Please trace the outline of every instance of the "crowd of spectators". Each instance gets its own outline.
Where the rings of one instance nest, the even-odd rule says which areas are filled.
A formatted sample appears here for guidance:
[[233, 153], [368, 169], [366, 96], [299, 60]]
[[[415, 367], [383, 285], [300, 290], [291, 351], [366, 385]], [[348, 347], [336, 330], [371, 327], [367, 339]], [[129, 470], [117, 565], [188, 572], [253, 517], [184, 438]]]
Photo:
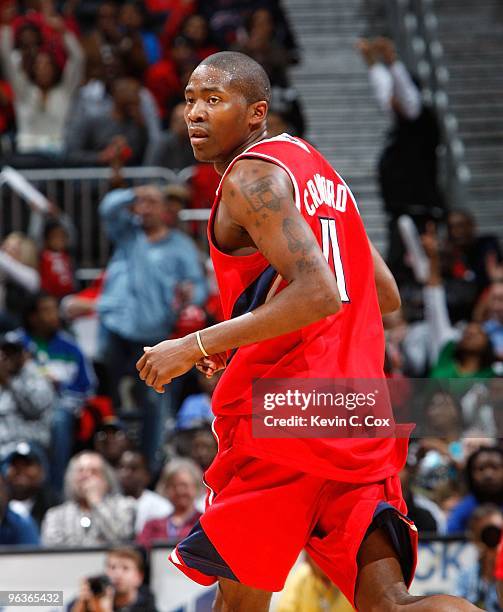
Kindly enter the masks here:
[[43, 0], [18, 1], [4, 0], [0, 7], [0, 156], [3, 162], [16, 167], [106, 166], [118, 159], [125, 164], [136, 165], [143, 163], [179, 168], [193, 165], [185, 132], [180, 131], [180, 103], [187, 77], [201, 60], [219, 50], [241, 50], [263, 63], [275, 89], [273, 107], [285, 120], [291, 130], [302, 132], [304, 125], [298, 99], [288, 77], [288, 67], [299, 60], [297, 45], [278, 0], [263, 0], [200, 2], [196, 0], [172, 0], [160, 4], [130, 0], [94, 2]]
[[[178, 379], [160, 396], [138, 380], [134, 365], [144, 347], [203, 327], [221, 318], [211, 265], [189, 226], [181, 229], [178, 214], [182, 208], [207, 206], [218, 179], [207, 165], [192, 170], [190, 184], [129, 186], [120, 172], [124, 165], [148, 164], [178, 171], [194, 164], [183, 118], [183, 83], [199, 60], [220, 49], [237, 49], [262, 62], [273, 83], [273, 104], [269, 122], [269, 134], [303, 134], [303, 114], [288, 76], [288, 67], [300, 60], [298, 50], [278, 0], [209, 2], [56, 2], [52, 1], [1, 2], [0, 154], [4, 162], [18, 167], [111, 166], [110, 191], [98, 202], [101, 225], [113, 248], [105, 271], [90, 287], [79, 287], [72, 258], [76, 224], [53, 205], [35, 230], [0, 237], [0, 545], [111, 546], [126, 542], [149, 550], [156, 541], [176, 542], [187, 535], [203, 511], [202, 475], [218, 450], [211, 429], [211, 395], [219, 376], [209, 380], [194, 371]], [[482, 573], [468, 567], [459, 584], [459, 593], [496, 611], [495, 540], [503, 525], [503, 265], [498, 238], [480, 234], [469, 210], [447, 210], [437, 182], [435, 152], [440, 137], [430, 109], [423, 104], [418, 88], [387, 39], [359, 42], [378, 102], [393, 118], [392, 136], [379, 162], [379, 178], [391, 235], [389, 260], [401, 287], [403, 310], [384, 317], [387, 372], [396, 409], [417, 420], [407, 464], [400, 476], [410, 515], [424, 534], [466, 534], [478, 547]], [[133, 548], [111, 549], [100, 596], [155, 608], [142, 584], [144, 561]], [[343, 611], [347, 603], [316, 566], [307, 560], [290, 579], [280, 606], [289, 611], [298, 598], [318, 598]], [[412, 256], [399, 244], [398, 217], [406, 212], [416, 221], [429, 267], [427, 280], [414, 278]], [[93, 580], [85, 579], [71, 610], [83, 610], [96, 595]], [[414, 379], [420, 379], [424, 393], [415, 393]]]

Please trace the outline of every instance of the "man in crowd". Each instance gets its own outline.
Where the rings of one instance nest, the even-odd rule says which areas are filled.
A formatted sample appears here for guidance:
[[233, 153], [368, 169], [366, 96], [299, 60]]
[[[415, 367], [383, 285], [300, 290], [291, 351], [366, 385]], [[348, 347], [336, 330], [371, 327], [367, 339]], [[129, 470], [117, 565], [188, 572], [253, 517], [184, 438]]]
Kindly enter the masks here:
[[131, 447], [131, 441], [129, 437], [124, 423], [116, 417], [112, 416], [110, 417], [105, 417], [104, 421], [98, 426], [93, 437], [93, 444], [94, 450], [102, 456], [112, 467], [116, 468], [122, 455], [127, 449]]
[[469, 534], [471, 542], [475, 545], [478, 555], [476, 561], [467, 567], [463, 567], [459, 573], [456, 586], [456, 595], [464, 597], [480, 608], [489, 612], [500, 612], [496, 587], [495, 568], [498, 545], [500, 541], [503, 528], [503, 516], [500, 509], [492, 504], [484, 504], [475, 510], [469, 522]]
[[0, 546], [4, 545], [6, 546], [19, 545], [23, 544], [37, 546], [39, 543], [39, 535], [35, 523], [31, 517], [24, 517], [18, 514], [9, 508], [9, 498], [7, 484], [3, 475], [0, 472]]
[[[108, 368], [110, 390], [116, 409], [120, 410], [119, 383], [123, 376], [135, 374], [135, 363], [145, 346], [150, 346], [169, 336], [177, 318], [176, 309], [180, 291], [183, 290], [185, 302], [202, 305], [206, 297], [206, 284], [198, 252], [192, 240], [180, 231], [171, 227], [171, 213], [161, 189], [153, 184], [132, 189], [120, 189], [110, 192], [100, 204], [100, 213], [106, 232], [115, 245], [115, 251], [107, 267], [103, 291], [98, 303], [101, 328], [101, 355]], [[135, 378], [135, 397], [137, 405], [143, 412], [142, 450], [147, 457], [150, 469], [155, 469], [158, 460], [157, 453], [163, 439], [164, 422], [170, 408], [168, 392], [162, 396], [147, 388]]]
[[468, 494], [460, 500], [458, 504], [453, 508], [448, 518], [447, 529], [448, 533], [457, 534], [464, 532], [468, 529], [470, 519], [477, 507], [483, 504], [494, 504], [503, 511], [503, 450], [498, 447], [481, 447], [468, 458], [466, 466], [466, 477], [468, 488]]
[[73, 449], [73, 437], [75, 423], [86, 400], [93, 392], [95, 384], [95, 376], [91, 366], [87, 361], [80, 348], [69, 334], [62, 330], [57, 300], [49, 295], [40, 292], [30, 300], [25, 308], [24, 321], [25, 332], [24, 337], [25, 345], [35, 357], [41, 371], [52, 384], [58, 395], [52, 427], [53, 444], [51, 460], [52, 481], [57, 490], [61, 489], [65, 469]]
[[110, 550], [107, 555], [104, 576], [88, 577], [82, 581], [79, 597], [69, 608], [69, 612], [88, 612], [92, 610], [96, 612], [126, 611], [131, 612], [156, 612], [155, 599], [146, 586], [142, 586], [144, 575], [144, 562], [141, 553], [132, 547], [122, 547]]
[[127, 78], [121, 78], [114, 83], [112, 91], [113, 105], [109, 113], [101, 115], [86, 114], [77, 122], [73, 125], [73, 129], [67, 136], [67, 152], [69, 162], [81, 165], [109, 165], [118, 155], [124, 163], [141, 164], [148, 142], [148, 133], [141, 110], [140, 85], [137, 81]]
[[60, 499], [51, 489], [47, 480], [47, 458], [34, 445], [21, 441], [6, 459], [3, 465], [3, 470], [11, 497], [9, 507], [22, 516], [32, 517], [39, 527], [48, 509], [60, 503]]
[[117, 473], [122, 492], [124, 495], [132, 497], [137, 500], [137, 507], [135, 527], [135, 533], [137, 534], [141, 532], [146, 522], [148, 521], [166, 516], [171, 513], [173, 508], [171, 503], [164, 497], [157, 493], [147, 488], [151, 480], [151, 475], [149, 471], [146, 459], [142, 453], [136, 450], [126, 450], [121, 457], [117, 469]]
[[23, 346], [23, 338], [16, 332], [9, 332], [0, 340], [0, 452], [4, 455], [8, 454], [19, 441], [28, 440], [38, 443], [42, 447], [49, 448], [51, 420], [56, 398], [51, 384], [42, 374]]
[[374, 40], [361, 40], [357, 46], [369, 69], [369, 80], [375, 98], [381, 110], [389, 115], [392, 120], [387, 139], [379, 160], [378, 175], [385, 210], [388, 216], [389, 230], [388, 262], [395, 275], [404, 273], [403, 255], [404, 251], [397, 224], [398, 216], [408, 213], [420, 227], [429, 219], [443, 216], [443, 199], [438, 187], [436, 150], [440, 142], [440, 135], [436, 119], [432, 111], [422, 103], [421, 91], [398, 56], [393, 42], [385, 37]]

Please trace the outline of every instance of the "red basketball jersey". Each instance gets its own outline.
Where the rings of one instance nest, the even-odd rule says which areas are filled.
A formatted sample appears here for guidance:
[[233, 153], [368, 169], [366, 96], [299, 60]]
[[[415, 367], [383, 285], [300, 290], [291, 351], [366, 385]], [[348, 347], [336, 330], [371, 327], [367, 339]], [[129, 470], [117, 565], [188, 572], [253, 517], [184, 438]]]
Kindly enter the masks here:
[[[293, 185], [297, 209], [308, 223], [336, 277], [342, 304], [340, 312], [297, 331], [258, 343], [242, 347], [231, 353], [230, 361], [214, 392], [212, 406], [216, 416], [250, 415], [252, 407], [252, 380], [257, 378], [366, 379], [383, 378], [384, 336], [375, 283], [372, 257], [366, 232], [350, 189], [324, 157], [305, 141], [284, 134], [277, 137], [259, 142], [235, 158], [228, 167], [217, 190], [208, 228], [210, 251], [220, 292], [224, 316], [229, 319], [253, 310], [265, 302], [284, 287], [284, 283], [270, 263], [259, 251], [247, 256], [231, 256], [220, 251], [214, 240], [213, 225], [226, 176], [237, 161], [244, 158], [260, 159], [278, 165], [287, 172]], [[287, 439], [253, 438], [249, 419], [243, 418], [235, 427], [232, 443], [246, 446], [251, 454], [268, 458], [337, 480], [350, 481], [371, 481], [387, 477], [401, 468], [406, 458], [407, 441], [386, 438], [374, 439]]]

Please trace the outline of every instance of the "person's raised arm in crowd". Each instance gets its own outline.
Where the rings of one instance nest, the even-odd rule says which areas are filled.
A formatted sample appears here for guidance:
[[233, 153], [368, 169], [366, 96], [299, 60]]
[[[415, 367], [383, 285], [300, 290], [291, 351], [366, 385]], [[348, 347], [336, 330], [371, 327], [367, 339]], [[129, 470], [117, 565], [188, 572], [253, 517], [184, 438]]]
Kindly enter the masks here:
[[40, 287], [40, 275], [36, 269], [21, 262], [14, 256], [3, 245], [0, 248], [0, 277], [5, 276], [26, 290], [31, 293], [36, 293]]
[[135, 203], [139, 197], [150, 197], [152, 189], [157, 191], [157, 187], [145, 186], [134, 188], [116, 189], [108, 193], [101, 202], [99, 208], [99, 213], [104, 226], [105, 231], [109, 239], [115, 242], [120, 241], [128, 231], [134, 231], [138, 226], [133, 209]]
[[443, 347], [449, 342], [459, 338], [459, 332], [452, 327], [447, 307], [446, 294], [441, 275], [439, 243], [434, 224], [429, 223], [425, 232], [422, 237], [422, 243], [429, 261], [430, 267], [429, 279], [423, 289], [423, 297], [425, 313], [425, 318], [430, 328], [431, 352], [430, 356], [432, 363], [436, 361]]
[[29, 79], [23, 68], [21, 54], [15, 52], [14, 45], [14, 32], [10, 24], [2, 23], [0, 26], [0, 53], [3, 71], [13, 90], [16, 97], [25, 96], [29, 84]]
[[73, 94], [81, 83], [84, 75], [85, 55], [82, 47], [78, 39], [74, 33], [65, 27], [63, 19], [59, 17], [53, 17], [51, 21], [51, 25], [58, 28], [62, 36], [67, 54], [67, 58], [62, 75], [62, 84], [68, 92]]
[[375, 97], [381, 110], [385, 112], [396, 111], [406, 119], [413, 120], [419, 117], [422, 105], [420, 92], [403, 63], [398, 58], [394, 44], [390, 39], [380, 37], [373, 41], [363, 39], [359, 41], [357, 47], [368, 66], [370, 83]]

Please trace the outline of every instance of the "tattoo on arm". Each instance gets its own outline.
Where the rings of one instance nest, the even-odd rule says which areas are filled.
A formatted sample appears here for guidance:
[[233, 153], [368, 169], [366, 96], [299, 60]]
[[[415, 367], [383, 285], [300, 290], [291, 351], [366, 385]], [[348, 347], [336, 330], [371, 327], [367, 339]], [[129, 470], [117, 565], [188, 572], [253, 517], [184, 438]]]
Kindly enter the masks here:
[[287, 240], [288, 248], [291, 253], [299, 253], [300, 257], [296, 262], [296, 266], [299, 272], [308, 273], [312, 273], [318, 268], [319, 262], [317, 257], [308, 257], [315, 245], [314, 238], [307, 237], [302, 231], [298, 223], [291, 219], [286, 218], [283, 222], [283, 233]]
[[300, 252], [304, 255], [311, 251], [314, 245], [314, 240], [304, 235], [298, 223], [291, 219], [289, 218], [283, 220], [283, 233], [287, 239], [288, 247], [291, 253], [295, 253]]
[[271, 176], [264, 176], [242, 187], [242, 192], [250, 204], [253, 211], [257, 212], [265, 208], [276, 212], [280, 210], [281, 206], [281, 198]]

